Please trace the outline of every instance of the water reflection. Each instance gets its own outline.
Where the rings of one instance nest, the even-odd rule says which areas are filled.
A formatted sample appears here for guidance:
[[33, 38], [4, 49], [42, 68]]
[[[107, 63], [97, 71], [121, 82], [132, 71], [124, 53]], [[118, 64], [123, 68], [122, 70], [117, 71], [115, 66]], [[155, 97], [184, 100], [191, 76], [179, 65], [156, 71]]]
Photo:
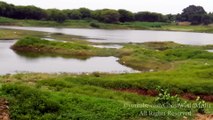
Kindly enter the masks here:
[[92, 45], [93, 47], [102, 48], [113, 48], [118, 49], [123, 47], [123, 46], [115, 44], [111, 44], [113, 45]]
[[208, 33], [204, 33], [184, 32], [164, 31], [158, 31], [138, 30], [114, 30], [94, 29], [83, 29], [65, 28], [61, 28], [39, 27], [22, 27], [0, 26], [0, 28], [18, 29], [27, 30], [40, 31], [54, 33], [61, 33], [65, 34], [81, 36], [85, 37], [89, 39], [89, 41], [95, 42], [106, 43], [126, 43], [130, 42], [135, 43], [140, 43], [154, 41], [172, 41], [178, 43], [185, 44], [198, 45], [202, 45], [213, 44], [213, 34]]
[[53, 73], [62, 72], [75, 73], [96, 72], [120, 73], [127, 72], [136, 72], [136, 71], [132, 69], [122, 65], [117, 62], [118, 58], [114, 57], [92, 57], [88, 59], [84, 60], [82, 59], [66, 58], [54, 56], [47, 56], [32, 54], [18, 54], [12, 50], [10, 48], [11, 45], [15, 43], [15, 41], [14, 40], [10, 41], [6, 40], [1, 40], [0, 43], [0, 74], [14, 73], [19, 72], [36, 72]]
[[206, 50], [209, 52], [213, 52], [213, 50]]

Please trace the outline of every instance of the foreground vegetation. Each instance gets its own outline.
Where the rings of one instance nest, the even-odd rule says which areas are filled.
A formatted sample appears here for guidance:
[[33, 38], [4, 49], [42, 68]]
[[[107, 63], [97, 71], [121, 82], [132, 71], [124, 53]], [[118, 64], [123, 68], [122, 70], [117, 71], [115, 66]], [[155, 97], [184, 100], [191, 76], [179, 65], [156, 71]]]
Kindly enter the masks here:
[[[99, 74], [99, 76], [93, 74], [89, 75], [79, 75], [57, 74], [26, 74], [6, 75], [0, 77], [1, 82], [1, 86], [0, 95], [10, 101], [10, 111], [12, 119], [19, 119], [23, 120], [32, 119], [60, 119], [64, 120], [71, 119], [90, 119], [88, 120], [101, 119], [105, 120], [107, 119], [111, 120], [126, 119], [163, 119], [181, 119], [185, 116], [189, 118], [194, 117], [197, 110], [196, 108], [180, 108], [160, 107], [159, 108], [155, 102], [155, 98], [142, 96], [135, 94], [123, 92], [116, 91], [112, 89], [124, 87], [129, 88], [136, 86], [137, 87], [141, 86], [141, 87], [145, 86], [154, 87], [153, 80], [147, 76], [153, 76], [153, 73], [151, 74], [148, 73], [144, 75], [140, 74], [126, 74], [117, 75], [103, 74]], [[173, 113], [169, 115], [152, 115], [154, 114], [147, 115], [142, 113], [147, 111], [150, 111], [154, 113], [159, 112], [163, 112], [167, 113], [169, 111]], [[160, 75], [160, 73], [154, 73], [158, 75], [158, 80], [156, 79], [154, 83], [161, 82], [167, 84], [165, 81], [161, 81], [161, 79], [165, 78], [165, 75]], [[208, 107], [204, 109], [206, 113], [210, 113], [213, 111], [212, 104], [208, 103]], [[138, 107], [135, 105], [151, 105], [154, 107]], [[169, 84], [173, 84], [172, 78]], [[193, 112], [190, 114], [186, 114], [191, 111]], [[193, 84], [190, 85], [194, 88]], [[178, 115], [179, 112], [183, 113]], [[185, 81], [183, 84], [187, 82]], [[182, 115], [185, 113], [186, 115]]]

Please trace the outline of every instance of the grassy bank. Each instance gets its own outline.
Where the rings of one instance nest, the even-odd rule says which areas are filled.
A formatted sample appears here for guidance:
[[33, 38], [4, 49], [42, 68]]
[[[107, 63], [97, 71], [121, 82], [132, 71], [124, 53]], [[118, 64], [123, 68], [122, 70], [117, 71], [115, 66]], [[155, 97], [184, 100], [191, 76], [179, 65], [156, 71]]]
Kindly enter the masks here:
[[[171, 42], [152, 42], [137, 44], [125, 44], [123, 48], [117, 49], [110, 49], [96, 48], [91, 46], [92, 43], [74, 41], [66, 42], [49, 41], [33, 37], [25, 37], [16, 42], [13, 49], [24, 54], [28, 53], [47, 55], [51, 54], [64, 57], [93, 56], [114, 56], [118, 57], [120, 63], [133, 68], [144, 72], [145, 73], [121, 74], [111, 74], [97, 73], [77, 75], [73, 74], [36, 74], [36, 73], [8, 75], [0, 76], [0, 97], [9, 100], [11, 119], [24, 119], [22, 120], [35, 119], [41, 120], [50, 119], [57, 119], [61, 120], [74, 119], [101, 120], [121, 120], [126, 119], [130, 120], [149, 119], [160, 120], [165, 119], [169, 120], [176, 119], [183, 119], [184, 116], [189, 119], [194, 118], [198, 108], [194, 108], [158, 107], [156, 102], [157, 98], [149, 96], [144, 96], [130, 92], [134, 90], [141, 91], [146, 91], [153, 92], [159, 86], [165, 89], [168, 88], [170, 93], [177, 94], [185, 98], [190, 99], [191, 95], [199, 96], [203, 99], [210, 101], [205, 108], [205, 113], [213, 113], [213, 107], [212, 100], [213, 92], [213, 53], [207, 52], [206, 49], [212, 49], [213, 45], [203, 46], [182, 45]], [[195, 101], [182, 100], [190, 104], [195, 103]], [[146, 105], [149, 107], [142, 107], [139, 105]], [[186, 107], [185, 103], [180, 102]], [[189, 95], [184, 97], [183, 95]], [[151, 114], [146, 114], [148, 112]]]
[[44, 37], [48, 35], [47, 33], [37, 32], [31, 31], [17, 30], [2, 29], [0, 29], [0, 40], [8, 40], [15, 39], [19, 39], [23, 37], [29, 36]]
[[199, 60], [207, 61], [211, 61], [213, 58], [213, 54], [204, 50], [213, 48], [211, 45], [207, 46], [193, 46], [177, 44], [172, 42], [152, 42], [140, 44], [126, 44], [123, 48], [119, 49], [103, 48], [98, 48], [91, 46], [92, 43], [88, 44], [87, 42], [83, 43], [83, 42], [79, 43], [78, 41], [65, 42], [53, 41], [49, 41], [37, 38], [29, 37], [25, 38], [21, 39], [14, 45], [12, 47], [15, 51], [25, 53], [38, 53], [44, 55], [55, 55], [69, 57], [80, 57], [103, 56], [111, 56], [120, 57], [119, 61], [120, 63], [138, 70], [143, 71], [154, 71], [169, 70], [174, 68], [180, 63], [178, 62], [183, 62], [191, 59], [195, 61], [201, 61]]
[[90, 45], [76, 42], [64, 42], [50, 41], [42, 39], [30, 37], [25, 37], [27, 38], [20, 39], [16, 44], [12, 46], [12, 50], [13, 49], [19, 52], [25, 52], [27, 51], [29, 53], [37, 53], [45, 55], [53, 55], [69, 57], [83, 57], [100, 56], [110, 56], [114, 55], [116, 51], [113, 49], [102, 48], [98, 48], [91, 46]]
[[[162, 115], [160, 116], [152, 114], [144, 114], [144, 112], [149, 111], [154, 113], [159, 112], [163, 112], [167, 113], [168, 111], [174, 113], [186, 112], [192, 111], [192, 115], [184, 115], [189, 118], [194, 117], [196, 112], [196, 108], [177, 108], [157, 107], [157, 104], [155, 102], [155, 98], [146, 96], [142, 96], [135, 94], [117, 91], [113, 90], [113, 88], [128, 87], [127, 82], [132, 85], [137, 87], [136, 81], [140, 81], [140, 85], [153, 82], [154, 81], [146, 78], [148, 73], [144, 75], [140, 74], [113, 75], [107, 74], [100, 74], [97, 78], [97, 75], [73, 75], [63, 74], [59, 75], [55, 74], [47, 75], [49, 74], [21, 74], [1, 76], [0, 78], [1, 86], [0, 95], [8, 100], [10, 104], [10, 111], [12, 119], [19, 119], [23, 120], [32, 119], [58, 119], [65, 120], [69, 119], [106, 120], [111, 120], [130, 119], [134, 120], [139, 119], [170, 119], [182, 119], [183, 115]], [[207, 113], [211, 113], [213, 111], [212, 104], [208, 103], [209, 107], [205, 109]], [[151, 107], [134, 107], [134, 105], [147, 105]]]
[[[141, 88], [152, 89], [158, 86], [165, 86], [170, 87], [175, 90], [182, 92], [186, 90], [193, 93], [203, 94], [213, 94], [211, 82], [211, 76], [213, 61], [213, 54], [209, 52], [205, 51], [205, 49], [209, 49], [213, 47], [213, 46], [194, 46], [182, 45], [171, 42], [153, 42], [141, 44], [127, 44], [122, 48], [117, 50], [115, 49], [110, 49], [96, 48], [91, 46], [87, 44], [81, 44], [73, 42], [63, 43], [64, 42], [49, 41], [36, 38], [27, 37], [20, 40], [12, 47], [15, 51], [24, 52], [26, 51], [35, 53], [46, 54], [64, 55], [72, 57], [85, 56], [115, 56], [120, 58], [120, 63], [133, 68], [143, 71], [160, 71], [157, 73], [153, 73], [143, 74], [140, 78], [140, 75], [132, 80], [128, 77], [128, 79], [117, 84], [107, 85], [108, 86], [120, 86], [121, 88], [130, 87], [141, 89]], [[145, 84], [140, 84], [141, 78], [148, 79], [152, 81]], [[106, 84], [110, 83], [110, 80], [103, 81], [103, 79], [101, 79], [96, 82], [97, 84], [102, 81], [107, 82]], [[156, 83], [153, 85], [149, 86], [149, 83]], [[188, 84], [191, 82], [192, 86]], [[179, 77], [173, 77], [177, 75]], [[86, 83], [89, 83], [86, 79]], [[132, 76], [137, 76], [136, 74]], [[121, 85], [124, 84], [124, 86]]]
[[205, 49], [212, 49], [213, 46], [209, 45], [210, 46], [191, 46], [178, 44], [171, 42], [147, 42], [149, 43], [137, 44], [128, 44], [126, 45], [122, 48], [120, 50], [121, 55], [120, 56], [120, 63], [134, 68], [143, 71], [150, 71], [150, 70], [154, 71], [163, 70], [167, 70], [175, 68], [179, 63], [179, 62], [183, 62], [189, 60], [197, 61], [201, 60], [206, 61], [211, 61], [213, 57], [212, 53], [205, 51]]
[[0, 29], [0, 40], [7, 40], [20, 39], [24, 37], [32, 36], [42, 38], [46, 38], [55, 39], [63, 41], [75, 41], [81, 43], [88, 43], [85, 40], [86, 38], [79, 36], [71, 35], [67, 35], [59, 33], [51, 33], [43, 32], [31, 31], [23, 30], [7, 29]]
[[[213, 94], [212, 87], [212, 79], [211, 74], [213, 70], [213, 54], [204, 50], [207, 49], [213, 48], [213, 46], [194, 46], [177, 44], [172, 42], [152, 42], [140, 44], [126, 44], [123, 48], [119, 49], [110, 49], [96, 48], [91, 46], [87, 44], [81, 44], [73, 42], [67, 42], [67, 43], [52, 41], [43, 40], [38, 38], [27, 37], [19, 40], [11, 47], [15, 50], [23, 53], [27, 51], [29, 52], [43, 54], [52, 54], [70, 57], [88, 56], [115, 56], [120, 58], [119, 62], [125, 65], [136, 69], [142, 71], [148, 71], [152, 73], [136, 74], [129, 77], [126, 75], [122, 75], [117, 78], [123, 77], [128, 78], [119, 82], [115, 82], [115, 84], [108, 79], [104, 80], [103, 78], [97, 80], [97, 82], [91, 82], [98, 85], [102, 81], [101, 86], [107, 84], [106, 87], [117, 88], [132, 88], [136, 88], [140, 89], [144, 88], [149, 89], [153, 89], [159, 86], [163, 86], [170, 87], [175, 91], [180, 92], [184, 92], [184, 90], [194, 93], [201, 94]], [[139, 82], [142, 80], [148, 82], [144, 84]], [[90, 79], [83, 80], [88, 84]], [[153, 71], [159, 71], [156, 73]], [[115, 79], [118, 77], [115, 75]]]
[[0, 17], [0, 25], [6, 25], [19, 26], [23, 26], [50, 27], [55, 26], [53, 27], [58, 27], [77, 28], [91, 28], [110, 29], [131, 29], [150, 30], [158, 30], [177, 31], [196, 32], [206, 32], [211, 33], [213, 32], [213, 28], [211, 25], [207, 26], [201, 25], [191, 26], [193, 25], [186, 26], [182, 26], [174, 24], [176, 23], [171, 23], [153, 22], [130, 22], [113, 24], [109, 24], [100, 22], [93, 20], [68, 20], [63, 23], [58, 23], [54, 21], [46, 21], [28, 20], [18, 20], [7, 18]]

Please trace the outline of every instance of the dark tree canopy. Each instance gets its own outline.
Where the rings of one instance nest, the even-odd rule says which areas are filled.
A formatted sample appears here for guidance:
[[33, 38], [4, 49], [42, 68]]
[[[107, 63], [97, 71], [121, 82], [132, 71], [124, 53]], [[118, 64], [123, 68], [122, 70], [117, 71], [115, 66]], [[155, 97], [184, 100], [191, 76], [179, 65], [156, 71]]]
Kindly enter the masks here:
[[65, 13], [57, 9], [48, 9], [47, 12], [47, 17], [48, 15], [47, 19], [50, 20], [52, 20], [60, 23], [65, 21], [66, 20], [66, 16]]
[[139, 21], [154, 22], [160, 21], [164, 21], [163, 15], [158, 13], [144, 12], [139, 12], [135, 14], [135, 20]]
[[0, 2], [0, 16], [11, 17], [14, 15], [15, 7], [14, 5], [5, 3], [6, 2]]
[[76, 9], [72, 10], [63, 10], [63, 11], [66, 15], [68, 19], [77, 19], [75, 20], [79, 19], [82, 19], [82, 15], [80, 11]]
[[210, 14], [208, 15], [204, 15], [202, 18], [202, 20], [203, 24], [207, 25], [213, 22], [213, 15], [212, 18]]
[[91, 16], [91, 10], [90, 10], [87, 8], [80, 8], [79, 10], [80, 14], [81, 12], [82, 18], [90, 18]]
[[199, 6], [191, 5], [190, 6], [184, 9], [183, 10], [182, 15], [187, 15], [185, 16], [194, 15], [202, 15], [206, 14], [206, 12], [203, 7]]
[[166, 16], [169, 22], [174, 22], [176, 19], [177, 15], [169, 14], [166, 15]]
[[[167, 15], [163, 15], [159, 13], [147, 12], [143, 12], [133, 13], [127, 10], [123, 9], [116, 10], [108, 9], [95, 10], [91, 10], [87, 8], [71, 9], [62, 10], [54, 9], [43, 9], [33, 6], [16, 6], [12, 4], [8, 4], [5, 2], [1, 2], [0, 0], [0, 17], [7, 17], [17, 19], [24, 19], [45, 20], [52, 20], [58, 22], [63, 22], [66, 20], [78, 20], [85, 19], [89, 20], [91, 19], [96, 20], [102, 22], [111, 23], [128, 22], [132, 21], [157, 22], [165, 22], [182, 21], [186, 21], [190, 22], [195, 25], [198, 24], [203, 24], [207, 25], [213, 23], [213, 13], [209, 13], [207, 14], [203, 7], [199, 6], [191, 5], [184, 9], [182, 13], [181, 14], [173, 15], [169, 14]], [[96, 26], [98, 25], [93, 25]]]
[[17, 6], [15, 9], [15, 11], [13, 17], [19, 19], [30, 19], [41, 20], [41, 19], [46, 17], [46, 13], [43, 9], [35, 7], [36, 6]]
[[92, 18], [103, 22], [110, 23], [115, 23], [119, 22], [120, 14], [119, 15], [118, 11], [109, 9], [105, 9], [101, 10], [97, 10], [92, 12]]
[[101, 14], [102, 10], [94, 10], [96, 11], [92, 11], [91, 15], [91, 19], [92, 18], [96, 20], [101, 21]]
[[127, 22], [135, 20], [134, 19], [134, 14], [131, 12], [123, 9], [119, 9], [118, 11], [120, 15], [119, 21], [122, 22]]
[[[202, 23], [206, 24], [207, 22], [208, 17], [206, 17], [207, 14], [203, 7], [199, 6], [191, 5], [187, 7], [188, 8], [183, 9], [183, 11], [180, 16], [178, 16], [177, 20], [180, 21], [187, 21], [192, 23], [193, 24], [200, 24]], [[205, 20], [205, 23], [204, 22], [203, 20]]]
[[110, 23], [115, 23], [119, 22], [120, 14], [115, 10], [103, 10], [101, 13], [101, 20], [102, 18], [103, 22]]

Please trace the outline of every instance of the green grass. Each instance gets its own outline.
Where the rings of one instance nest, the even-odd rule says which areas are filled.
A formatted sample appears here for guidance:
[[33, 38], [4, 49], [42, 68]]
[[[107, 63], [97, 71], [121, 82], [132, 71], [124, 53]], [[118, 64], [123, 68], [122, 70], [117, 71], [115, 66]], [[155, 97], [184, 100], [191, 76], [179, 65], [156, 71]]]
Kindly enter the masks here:
[[198, 25], [192, 26], [194, 25], [186, 26], [182, 26], [171, 24], [172, 25], [164, 26], [163, 25], [162, 30], [168, 30], [175, 31], [179, 31], [194, 32], [202, 32], [209, 33], [213, 33], [213, 27], [211, 25], [207, 26], [203, 25]]
[[15, 39], [19, 39], [23, 37], [30, 36], [44, 37], [49, 34], [45, 33], [39, 32], [30, 31], [18, 30], [16, 30], [2, 29], [0, 29], [0, 40], [8, 40]]
[[16, 20], [8, 18], [2, 17], [0, 17], [0, 24], [7, 25], [15, 25], [13, 24], [17, 21]]
[[[172, 116], [166, 115], [160, 116], [146, 115], [144, 116], [140, 113], [144, 111], [161, 112], [166, 112], [170, 111], [175, 113], [192, 111], [192, 116], [186, 116], [190, 118], [195, 117], [196, 109], [153, 107], [143, 108], [127, 107], [125, 106], [138, 105], [136, 104], [156, 105], [154, 97], [144, 96], [125, 92], [117, 91], [117, 89], [142, 89], [153, 90], [160, 86], [163, 88], [167, 88], [171, 91], [179, 94], [186, 93], [192, 93], [196, 95], [213, 95], [213, 53], [207, 52], [206, 49], [212, 49], [213, 45], [201, 46], [182, 45], [171, 42], [151, 42], [140, 44], [125, 44], [123, 48], [117, 50], [115, 49], [105, 49], [92, 47], [88, 42], [80, 41], [82, 42], [72, 41], [66, 43], [53, 41], [48, 41], [38, 38], [30, 37], [26, 37], [19, 40], [13, 47], [15, 49], [20, 52], [32, 51], [30, 53], [37, 53], [47, 55], [51, 53], [55, 55], [72, 57], [81, 56], [115, 56], [119, 58], [119, 62], [133, 68], [143, 71], [145, 73], [119, 74], [109, 74], [97, 73], [77, 75], [73, 74], [36, 74], [36, 73], [8, 75], [0, 76], [1, 89], [0, 90], [0, 95], [8, 100], [10, 104], [10, 111], [12, 119], [19, 119], [24, 120], [33, 119], [40, 120], [53, 119], [65, 120], [69, 119], [106, 120], [122, 120], [126, 119], [130, 120], [145, 119], [164, 120], [178, 119], [182, 119], [184, 115], [178, 116], [179, 115]], [[208, 103], [211, 107], [206, 109], [206, 113], [213, 113], [213, 103]], [[69, 38], [62, 35], [54, 34], [60, 37], [69, 40]], [[145, 72], [151, 70], [154, 72]], [[189, 101], [190, 103], [194, 103], [194, 101]]]
[[101, 56], [110, 56], [114, 54], [115, 50], [113, 49], [107, 49], [96, 48], [87, 44], [80, 43], [76, 42], [65, 42], [49, 41], [37, 38], [30, 37], [26, 37], [26, 38], [21, 39], [15, 43], [16, 44], [12, 46], [12, 49], [17, 50], [15, 51], [23, 52], [27, 51], [32, 53], [33, 52], [39, 53], [42, 54], [52, 54], [66, 56], [74, 57], [74, 56], [78, 57], [82, 57]]
[[[144, 111], [161, 112], [186, 112], [188, 111], [185, 109], [169, 108], [161, 107], [127, 107], [129, 105], [155, 105], [155, 98], [142, 96], [135, 94], [127, 93], [123, 92], [115, 91], [110, 86], [105, 83], [102, 83], [102, 81], [108, 81], [113, 84], [118, 84], [117, 80], [118, 81], [123, 80], [124, 83], [128, 78], [131, 83], [132, 79], [136, 79], [143, 76], [138, 74], [120, 75], [102, 75], [98, 78], [93, 75], [71, 75], [63, 74], [59, 75], [55, 74], [50, 75], [46, 74], [18, 74], [14, 75], [1, 76], [0, 79], [2, 86], [0, 90], [0, 95], [5, 98], [9, 100], [11, 117], [13, 119], [18, 119], [22, 120], [33, 119], [39, 120], [46, 119], [53, 119], [66, 120], [71, 119], [104, 120], [139, 119], [169, 119], [180, 119], [184, 116], [156, 116], [152, 115], [148, 116], [146, 115], [144, 116], [140, 113]], [[100, 85], [97, 86], [97, 82], [101, 84], [109, 86], [108, 88], [104, 87]], [[195, 108], [192, 111], [193, 116], [186, 116], [189, 117], [194, 117]], [[211, 113], [212, 109], [211, 108], [206, 110]], [[95, 85], [91, 85], [92, 82]]]
[[193, 46], [177, 44], [172, 42], [148, 42], [150, 43], [136, 44], [128, 44], [119, 50], [120, 55], [119, 56], [120, 60], [118, 61], [123, 64], [134, 68], [143, 71], [148, 71], [152, 70], [156, 71], [163, 70], [168, 70], [173, 68], [173, 66], [176, 66], [176, 63], [187, 60], [192, 59], [195, 61], [201, 59], [205, 61], [211, 61], [213, 57], [213, 54], [206, 51], [204, 49], [211, 48], [212, 50], [212, 46]]
[[71, 35], [67, 35], [59, 33], [54, 33], [40, 32], [34, 31], [20, 30], [4, 29], [0, 29], [0, 40], [5, 40], [18, 39], [22, 39], [20, 38], [31, 36], [43, 38], [50, 38], [59, 40], [68, 41], [73, 41], [81, 43], [88, 43], [85, 40], [85, 38], [80, 36]]
[[163, 27], [164, 26], [169, 25], [169, 23], [157, 22], [124, 22], [126, 23], [121, 23], [118, 25], [125, 26], [128, 28], [137, 29], [155, 29], [156, 27], [156, 29], [159, 28]]
[[154, 89], [158, 86], [163, 86], [168, 87], [175, 91], [180, 92], [186, 91], [198, 94], [213, 94], [212, 87], [213, 87], [211, 73], [213, 70], [213, 54], [204, 50], [207, 48], [212, 48], [212, 46], [194, 46], [177, 44], [172, 42], [153, 42], [141, 44], [127, 44], [122, 48], [117, 50], [115, 49], [108, 49], [96, 48], [86, 44], [71, 42], [66, 43], [60, 42], [50, 41], [44, 40], [37, 38], [27, 37], [19, 40], [12, 48], [20, 52], [24, 52], [28, 51], [35, 52], [42, 54], [51, 54], [66, 55], [71, 57], [80, 56], [114, 56], [119, 57], [119, 62], [127, 66], [143, 71], [159, 71], [155, 72], [139, 74], [115, 75], [115, 79], [111, 74], [112, 79], [109, 79], [107, 76], [94, 78], [90, 81], [90, 77], [85, 79], [84, 80], [85, 76], [75, 82], [84, 82], [87, 84], [91, 82], [93, 85], [115, 89], [120, 88]]

